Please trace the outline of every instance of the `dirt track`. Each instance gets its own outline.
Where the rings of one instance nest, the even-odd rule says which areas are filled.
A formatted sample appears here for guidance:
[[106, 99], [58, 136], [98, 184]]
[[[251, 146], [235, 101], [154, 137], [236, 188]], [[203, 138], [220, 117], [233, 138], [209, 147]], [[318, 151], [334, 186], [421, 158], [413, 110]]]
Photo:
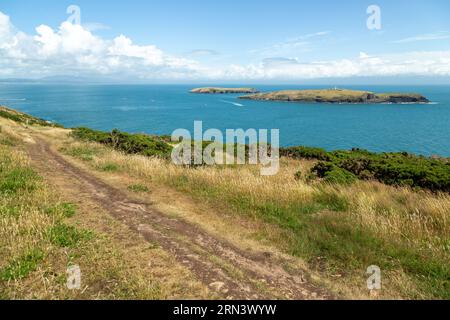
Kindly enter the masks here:
[[49, 183], [68, 194], [96, 204], [116, 219], [127, 225], [130, 229], [143, 236], [145, 240], [157, 245], [174, 255], [179, 263], [189, 268], [196, 277], [220, 297], [228, 299], [333, 299], [332, 295], [310, 283], [307, 276], [302, 271], [288, 272], [282, 267], [285, 262], [266, 253], [253, 253], [245, 252], [225, 240], [206, 232], [197, 226], [182, 220], [170, 217], [152, 208], [150, 201], [144, 202], [134, 200], [124, 192], [116, 188], [72, 164], [66, 160], [57, 152], [51, 149], [48, 143], [43, 138], [34, 138], [36, 143], [29, 143], [27, 148], [34, 167], [44, 176]]

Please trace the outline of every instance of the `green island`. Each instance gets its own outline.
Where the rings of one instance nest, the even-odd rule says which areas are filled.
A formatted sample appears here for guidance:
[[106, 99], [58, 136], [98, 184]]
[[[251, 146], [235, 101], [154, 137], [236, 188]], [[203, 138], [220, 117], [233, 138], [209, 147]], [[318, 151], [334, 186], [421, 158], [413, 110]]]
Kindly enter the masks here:
[[429, 100], [420, 94], [410, 93], [375, 93], [367, 91], [362, 91], [342, 89], [324, 89], [322, 90], [285, 90], [273, 92], [252, 94], [240, 97], [240, 99], [271, 101], [302, 102], [305, 103], [322, 103], [345, 104], [375, 104], [390, 103], [394, 104], [401, 103], [429, 103]]
[[[262, 178], [256, 165], [226, 166], [175, 166], [170, 160], [172, 145], [167, 136], [125, 133], [118, 130], [107, 132], [83, 128], [70, 129], [0, 106], [0, 285], [0, 298], [29, 297], [29, 283], [46, 282], [46, 286], [36, 287], [32, 298], [50, 299], [144, 299], [193, 298], [214, 299], [225, 294], [206, 290], [222, 284], [210, 279], [205, 286], [194, 274], [207, 274], [213, 265], [235, 282], [247, 282], [247, 270], [215, 250], [216, 239], [212, 248], [196, 246], [197, 234], [214, 226], [214, 231], [202, 232], [201, 238], [228, 239], [243, 252], [267, 252], [262, 260], [283, 264], [283, 274], [311, 274], [315, 279], [305, 278], [313, 288], [322, 287], [334, 297], [361, 299], [374, 299], [366, 286], [366, 268], [375, 263], [383, 272], [383, 290], [375, 299], [450, 299], [450, 162], [448, 158], [426, 157], [405, 153], [375, 153], [359, 149], [344, 151], [328, 151], [318, 148], [297, 146], [280, 149], [280, 172], [277, 176]], [[146, 225], [147, 220], [126, 220], [140, 218], [135, 210], [146, 211], [141, 204], [150, 199], [151, 214], [156, 215], [162, 237], [148, 242], [132, 230]], [[184, 259], [194, 255], [209, 262], [207, 267], [194, 270], [182, 268], [168, 252], [173, 241], [189, 253]], [[81, 265], [85, 290], [75, 291], [66, 289], [65, 275], [68, 265]], [[279, 287], [267, 281], [250, 288], [263, 297], [287, 298]], [[322, 291], [313, 289], [308, 297], [322, 297]], [[251, 261], [252, 265], [263, 265], [260, 258]], [[184, 230], [176, 229], [181, 220]], [[185, 230], [183, 238], [176, 233]]]
[[205, 87], [203, 88], [197, 88], [190, 91], [191, 93], [202, 94], [249, 94], [258, 93], [259, 91], [253, 88], [231, 88], [211, 87]]

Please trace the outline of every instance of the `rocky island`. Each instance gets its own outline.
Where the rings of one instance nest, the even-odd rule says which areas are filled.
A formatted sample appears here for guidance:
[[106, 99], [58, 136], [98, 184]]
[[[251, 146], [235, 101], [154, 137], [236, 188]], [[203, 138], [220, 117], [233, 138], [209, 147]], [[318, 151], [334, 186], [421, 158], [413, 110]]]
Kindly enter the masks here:
[[410, 93], [375, 93], [367, 91], [362, 91], [342, 89], [326, 89], [322, 90], [286, 90], [273, 92], [252, 94], [240, 97], [242, 99], [272, 101], [300, 102], [309, 103], [362, 104], [372, 104], [391, 103], [395, 104], [400, 103], [429, 103], [429, 100], [420, 94]]
[[259, 92], [259, 91], [253, 88], [230, 88], [210, 87], [205, 87], [203, 88], [197, 88], [190, 91], [191, 93], [204, 94], [254, 94]]

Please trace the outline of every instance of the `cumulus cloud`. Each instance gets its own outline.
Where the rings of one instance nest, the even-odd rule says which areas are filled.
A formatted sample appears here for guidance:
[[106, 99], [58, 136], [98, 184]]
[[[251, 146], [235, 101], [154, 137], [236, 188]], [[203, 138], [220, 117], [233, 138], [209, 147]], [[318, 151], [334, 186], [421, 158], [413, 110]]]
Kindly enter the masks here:
[[12, 76], [42, 76], [58, 74], [81, 74], [85, 73], [116, 74], [126, 74], [132, 77], [144, 78], [159, 77], [165, 77], [170, 74], [174, 75], [183, 71], [189, 74], [195, 74], [197, 62], [169, 55], [153, 45], [137, 45], [128, 37], [121, 35], [111, 40], [106, 40], [96, 36], [89, 30], [85, 26], [64, 22], [56, 30], [46, 25], [40, 25], [35, 30], [37, 34], [30, 36], [16, 30], [12, 24], [8, 16], [0, 12], [0, 67], [8, 68]]
[[[224, 65], [219, 63], [220, 59], [212, 64], [203, 64], [195, 60], [195, 54], [190, 54], [188, 58], [176, 56], [167, 53], [154, 45], [138, 45], [125, 35], [120, 35], [111, 40], [99, 37], [85, 26], [63, 22], [56, 30], [46, 25], [39, 25], [32, 36], [15, 29], [8, 16], [0, 12], [0, 77], [32, 77], [37, 78], [55, 75], [98, 75], [123, 79], [142, 79], [187, 80], [192, 79], [209, 80], [289, 80], [321, 78], [414, 75], [437, 76], [450, 76], [450, 51], [415, 52], [387, 55], [372, 55], [362, 52], [346, 59], [319, 61], [301, 61], [299, 58], [279, 55], [269, 56], [259, 62], [245, 65], [238, 64]], [[326, 36], [329, 32], [320, 32], [299, 37], [277, 45], [276, 48], [282, 48], [300, 46], [303, 42], [320, 37]], [[199, 50], [198, 55], [215, 54], [209, 50]]]

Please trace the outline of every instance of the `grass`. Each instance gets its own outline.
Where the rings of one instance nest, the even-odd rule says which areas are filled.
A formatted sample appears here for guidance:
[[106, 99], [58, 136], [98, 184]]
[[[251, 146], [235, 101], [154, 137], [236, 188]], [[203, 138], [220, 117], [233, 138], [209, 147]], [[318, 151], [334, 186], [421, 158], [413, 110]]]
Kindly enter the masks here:
[[22, 113], [16, 111], [3, 106], [0, 106], [0, 117], [14, 121], [18, 123], [24, 124], [27, 125], [35, 125], [47, 127], [61, 127], [60, 125], [41, 119]]
[[62, 203], [58, 203], [58, 204], [47, 209], [47, 213], [51, 215], [55, 215], [59, 214], [66, 218], [72, 218], [76, 213], [76, 205], [72, 203], [68, 203], [64, 202]]
[[117, 165], [113, 163], [104, 163], [106, 164], [102, 164], [99, 168], [100, 171], [107, 172], [117, 172], [119, 169], [118, 165]]
[[147, 186], [140, 184], [135, 184], [128, 186], [128, 190], [129, 190], [136, 193], [145, 193], [149, 192], [149, 188]]
[[[64, 150], [69, 155], [73, 148], [93, 148], [92, 161], [85, 162], [86, 166], [98, 171], [100, 164], [113, 164], [121, 171], [112, 173], [127, 176], [127, 181], [136, 180], [132, 185], [163, 186], [185, 194], [210, 209], [207, 214], [218, 218], [232, 228], [236, 221], [244, 221], [253, 238], [277, 247], [286, 253], [306, 260], [309, 269], [326, 281], [333, 289], [351, 297], [368, 297], [365, 271], [369, 265], [378, 265], [383, 271], [383, 288], [381, 298], [449, 299], [450, 264], [450, 195], [439, 190], [429, 191], [425, 188], [415, 189], [400, 183], [380, 184], [385, 178], [369, 177], [371, 172], [366, 172], [367, 164], [396, 169], [403, 163], [413, 167], [412, 172], [428, 166], [447, 169], [444, 159], [415, 158], [405, 154], [372, 155], [360, 150], [331, 153], [318, 149], [289, 150], [292, 155], [281, 158], [281, 170], [277, 176], [261, 177], [259, 167], [250, 165], [227, 167], [223, 166], [179, 167], [162, 158], [116, 151], [88, 142], [77, 142], [69, 139]], [[120, 258], [98, 253], [98, 249], [110, 247], [111, 238], [103, 238], [95, 231], [93, 239], [78, 239], [76, 247], [83, 247], [83, 251], [49, 242], [48, 231], [59, 223], [70, 224], [55, 218], [55, 214], [62, 219], [64, 208], [51, 200], [51, 196], [43, 191], [39, 177], [31, 174], [28, 182], [32, 187], [20, 182], [15, 188], [5, 183], [7, 192], [1, 193], [0, 254], [0, 270], [7, 270], [13, 261], [18, 261], [32, 248], [53, 248], [50, 252], [69, 251], [74, 260], [92, 266], [92, 282], [96, 279], [112, 279], [120, 290], [100, 289], [101, 296], [133, 296], [131, 288], [136, 288], [137, 295], [164, 296], [165, 282], [152, 282], [143, 287], [140, 275], [131, 282], [116, 280], [128, 275], [124, 270], [133, 260], [133, 253], [137, 256], [146, 250], [140, 246], [119, 252], [130, 261], [125, 262]], [[333, 165], [327, 168], [346, 170], [359, 178], [351, 183], [329, 183], [324, 178], [312, 179], [309, 173], [321, 162]], [[29, 166], [25, 157], [8, 146], [1, 146], [1, 175], [6, 176], [19, 167], [26, 171]], [[63, 230], [64, 238], [71, 239], [78, 237], [67, 236], [90, 228], [74, 226], [75, 232]], [[171, 270], [163, 263], [161, 274], [165, 275]], [[146, 263], [133, 270], [148, 270]], [[48, 208], [58, 207], [55, 213], [48, 214]], [[91, 219], [97, 223], [101, 216], [96, 216]], [[44, 257], [52, 256], [44, 250]], [[198, 223], [208, 224], [209, 219]], [[22, 172], [12, 176], [27, 175]], [[324, 167], [324, 174], [331, 171]], [[79, 223], [87, 223], [81, 217]]]
[[[33, 170], [26, 155], [21, 149], [23, 145], [18, 139], [14, 146], [0, 144], [0, 299], [145, 299], [198, 298], [207, 297], [207, 293], [197, 281], [183, 268], [179, 266], [161, 249], [149, 249], [148, 244], [120, 223], [115, 221], [97, 208], [86, 207], [85, 201], [75, 203], [79, 198], [67, 200], [61, 198], [59, 193], [65, 190], [56, 190], [49, 186], [39, 174]], [[79, 265], [82, 272], [82, 290], [69, 290], [66, 286], [66, 269], [72, 265]], [[0, 134], [0, 139], [11, 139], [3, 130]], [[78, 159], [77, 152], [73, 152], [72, 155]]]
[[[206, 166], [194, 169], [175, 166], [162, 159], [121, 154], [111, 150], [103, 154], [99, 161], [116, 164], [125, 173], [148, 182], [165, 185], [192, 196], [197, 201], [209, 204], [214, 211], [243, 217], [257, 225], [264, 224], [257, 230], [258, 238], [276, 245], [287, 253], [305, 259], [312, 270], [333, 281], [334, 286], [347, 292], [353, 292], [356, 285], [362, 293], [365, 289], [365, 269], [374, 264], [382, 268], [385, 279], [385, 298], [399, 297], [424, 299], [429, 298], [449, 299], [450, 263], [449, 237], [450, 231], [450, 198], [447, 194], [422, 191], [416, 192], [407, 187], [392, 187], [373, 181], [357, 181], [347, 184], [338, 184], [312, 180], [296, 172], [309, 172], [315, 165], [315, 161], [282, 158], [282, 169], [278, 175], [271, 177], [260, 177], [257, 166], [213, 167]], [[336, 274], [342, 275], [337, 279], [331, 277]]]
[[1, 270], [0, 275], [0, 281], [4, 281], [17, 280], [22, 279], [26, 277], [32, 272], [36, 270], [37, 266], [41, 263], [44, 258], [44, 255], [42, 251], [38, 249], [32, 249], [22, 256], [15, 260]]
[[64, 147], [60, 149], [61, 152], [68, 155], [79, 159], [85, 161], [91, 161], [95, 158], [93, 157], [98, 154], [99, 150], [93, 146], [82, 146], [78, 147], [72, 147], [69, 149], [64, 148]]
[[60, 247], [65, 248], [73, 248], [77, 246], [81, 241], [88, 240], [92, 239], [93, 235], [92, 232], [83, 230], [84, 231], [80, 231], [73, 226], [69, 226], [63, 223], [59, 223], [49, 229], [48, 234], [49, 241], [53, 244]]

